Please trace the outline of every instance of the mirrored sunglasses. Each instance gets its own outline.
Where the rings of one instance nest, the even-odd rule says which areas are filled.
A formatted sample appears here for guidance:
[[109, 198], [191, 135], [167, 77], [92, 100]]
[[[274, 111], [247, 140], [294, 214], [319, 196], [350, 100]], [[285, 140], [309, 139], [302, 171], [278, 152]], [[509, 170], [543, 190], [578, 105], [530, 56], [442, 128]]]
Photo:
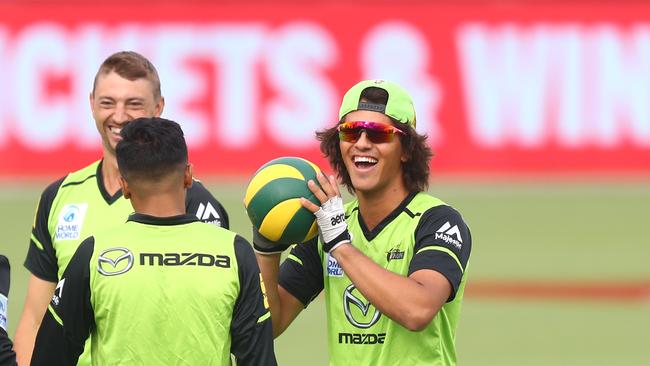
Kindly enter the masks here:
[[399, 129], [391, 125], [383, 123], [367, 121], [352, 121], [339, 124], [337, 128], [339, 132], [339, 140], [347, 142], [355, 143], [359, 140], [362, 131], [365, 131], [368, 139], [373, 143], [383, 143], [392, 141], [395, 134], [400, 134], [405, 135], [405, 133]]

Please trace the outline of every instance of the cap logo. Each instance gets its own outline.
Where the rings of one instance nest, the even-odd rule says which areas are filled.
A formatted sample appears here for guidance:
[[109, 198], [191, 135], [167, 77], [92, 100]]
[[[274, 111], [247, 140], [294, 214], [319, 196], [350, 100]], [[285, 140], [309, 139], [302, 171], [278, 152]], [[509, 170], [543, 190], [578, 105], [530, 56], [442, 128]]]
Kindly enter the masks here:
[[386, 106], [387, 105], [371, 103], [364, 102], [360, 102], [358, 105], [358, 109], [361, 110], [366, 110], [379, 112], [385, 114]]

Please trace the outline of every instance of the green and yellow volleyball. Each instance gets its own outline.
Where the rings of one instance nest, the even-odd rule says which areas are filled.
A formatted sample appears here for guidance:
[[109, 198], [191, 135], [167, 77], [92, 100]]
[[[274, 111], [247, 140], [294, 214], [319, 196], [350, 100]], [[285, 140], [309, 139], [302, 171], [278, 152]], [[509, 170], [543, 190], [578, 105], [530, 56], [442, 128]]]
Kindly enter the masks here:
[[253, 225], [258, 229], [260, 234], [271, 241], [290, 244], [303, 242], [316, 236], [318, 232], [315, 216], [301, 205], [299, 198], [303, 197], [320, 206], [320, 203], [307, 186], [307, 181], [312, 180], [317, 183], [316, 175], [320, 170], [317, 165], [305, 159], [297, 157], [282, 157], [270, 161], [262, 166], [254, 175], [249, 183], [245, 193], [244, 204], [248, 215]]

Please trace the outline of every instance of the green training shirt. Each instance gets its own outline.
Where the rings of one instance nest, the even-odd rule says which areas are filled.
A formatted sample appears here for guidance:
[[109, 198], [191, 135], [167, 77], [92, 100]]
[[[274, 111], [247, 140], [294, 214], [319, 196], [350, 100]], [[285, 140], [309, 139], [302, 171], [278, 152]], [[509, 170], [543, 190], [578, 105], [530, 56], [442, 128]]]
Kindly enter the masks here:
[[98, 232], [84, 241], [74, 255], [57, 286], [55, 293], [37, 337], [31, 365], [74, 365], [82, 351], [85, 339], [92, 333], [92, 365], [229, 365], [231, 352], [239, 365], [275, 365], [270, 317], [263, 295], [260, 272], [250, 244], [243, 238], [230, 231], [200, 222], [190, 215], [160, 218], [134, 213], [127, 223], [109, 230]]
[[[24, 266], [34, 275], [44, 280], [57, 283], [71, 257], [81, 241], [99, 230], [124, 223], [133, 210], [130, 202], [123, 197], [121, 190], [111, 197], [104, 187], [101, 171], [101, 160], [58, 180], [47, 187], [41, 196], [34, 219], [29, 249]], [[228, 217], [224, 208], [205, 188], [200, 182], [195, 181], [187, 192], [186, 203], [187, 212], [195, 215], [203, 221], [228, 228]]]
[[372, 230], [367, 229], [361, 216], [356, 200], [346, 204], [346, 218], [353, 245], [380, 266], [395, 273], [405, 276], [422, 269], [434, 270], [444, 275], [450, 282], [452, 289], [450, 298], [426, 328], [419, 332], [410, 331], [381, 313], [357, 290], [334, 257], [322, 251], [322, 246], [314, 241], [296, 245], [282, 266], [279, 283], [290, 293], [306, 305], [324, 289], [328, 321], [328, 337], [330, 365], [456, 365], [455, 336], [466, 279], [466, 270], [471, 248], [471, 236], [468, 228], [458, 212], [438, 199], [424, 193], [410, 194], [394, 211]]
[[[99, 160], [54, 182], [44, 190], [41, 196], [34, 219], [28, 253], [25, 262], [25, 267], [36, 277], [50, 282], [57, 283], [71, 258], [81, 241], [101, 229], [123, 224], [133, 209], [130, 202], [123, 197], [121, 190], [110, 196], [105, 188], [101, 171], [102, 160]], [[195, 215], [203, 221], [227, 228], [229, 227], [228, 217], [224, 208], [199, 181], [195, 180], [191, 188], [187, 190], [186, 203], [187, 212]], [[90, 365], [89, 356], [87, 352], [79, 361], [79, 365]]]

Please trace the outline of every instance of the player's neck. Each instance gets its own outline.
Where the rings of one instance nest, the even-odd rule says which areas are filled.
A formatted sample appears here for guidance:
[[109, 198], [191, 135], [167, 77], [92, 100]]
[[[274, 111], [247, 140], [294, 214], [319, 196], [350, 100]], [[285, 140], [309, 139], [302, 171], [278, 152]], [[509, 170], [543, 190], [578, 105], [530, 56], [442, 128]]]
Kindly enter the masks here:
[[142, 214], [158, 217], [170, 217], [186, 214], [185, 201], [185, 195], [179, 195], [178, 192], [167, 192], [153, 195], [149, 195], [145, 197], [137, 197], [136, 195], [132, 195], [130, 199], [135, 212]]
[[112, 196], [116, 193], [121, 189], [120, 185], [119, 180], [120, 175], [115, 155], [105, 153], [103, 158], [102, 167], [102, 171], [103, 183], [106, 190], [108, 194]]
[[377, 225], [398, 207], [408, 195], [408, 191], [402, 187], [392, 187], [392, 188], [378, 192], [356, 192], [359, 204], [359, 210], [366, 226], [370, 230], [374, 229]]

